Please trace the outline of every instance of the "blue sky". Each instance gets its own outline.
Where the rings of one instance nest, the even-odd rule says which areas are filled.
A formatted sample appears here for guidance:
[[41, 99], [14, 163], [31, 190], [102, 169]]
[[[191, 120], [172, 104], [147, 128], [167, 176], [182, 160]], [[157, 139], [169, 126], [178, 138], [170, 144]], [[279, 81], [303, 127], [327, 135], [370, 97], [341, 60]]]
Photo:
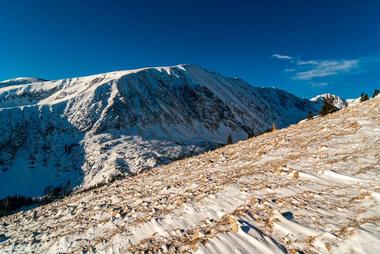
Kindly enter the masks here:
[[34, 76], [50, 79], [55, 79], [149, 66], [173, 65], [181, 63], [192, 63], [229, 76], [238, 76], [256, 86], [276, 86], [303, 97], [310, 97], [320, 93], [331, 92], [346, 98], [359, 96], [361, 91], [371, 93], [375, 87], [380, 89], [380, 1], [361, 0], [331, 1], [252, 1], [231, 0], [197, 1], [163, 1], [69, 0], [40, 1], [34, 0], [0, 0], [0, 80], [21, 76]]

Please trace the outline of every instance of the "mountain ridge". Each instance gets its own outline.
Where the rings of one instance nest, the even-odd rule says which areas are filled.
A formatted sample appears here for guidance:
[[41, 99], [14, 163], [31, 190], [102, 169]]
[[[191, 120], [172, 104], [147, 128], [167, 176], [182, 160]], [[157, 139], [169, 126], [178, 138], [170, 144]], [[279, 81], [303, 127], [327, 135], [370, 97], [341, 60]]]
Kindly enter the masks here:
[[24, 85], [38, 82], [42, 82], [49, 81], [44, 79], [33, 77], [16, 77], [18, 78], [14, 78], [6, 80], [0, 81], [0, 88], [8, 86]]
[[[234, 142], [262, 133], [276, 124], [280, 129], [305, 118], [310, 110], [314, 114], [319, 111], [320, 106], [306, 99], [302, 99], [280, 89], [253, 87], [241, 79], [224, 77], [220, 74], [192, 65], [188, 64], [168, 67], [154, 67], [112, 72], [82, 77], [32, 83], [19, 86], [11, 86], [0, 88], [0, 151], [0, 192], [2, 196], [18, 194], [41, 195], [47, 186], [55, 186], [70, 181], [73, 186], [89, 187], [99, 183], [108, 182], [115, 178], [135, 173], [174, 160], [206, 151], [226, 143], [228, 135], [232, 135]], [[27, 183], [25, 179], [39, 179], [34, 183]]]

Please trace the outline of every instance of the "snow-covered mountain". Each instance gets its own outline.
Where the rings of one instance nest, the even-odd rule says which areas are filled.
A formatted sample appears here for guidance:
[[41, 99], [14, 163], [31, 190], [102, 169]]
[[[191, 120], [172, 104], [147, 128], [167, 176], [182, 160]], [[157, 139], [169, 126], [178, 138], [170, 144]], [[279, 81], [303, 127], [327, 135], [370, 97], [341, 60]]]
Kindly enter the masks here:
[[314, 97], [310, 99], [310, 100], [323, 106], [324, 102], [327, 101], [338, 109], [341, 109], [349, 105], [348, 104], [343, 98], [342, 98], [336, 95], [331, 94], [329, 93], [325, 93], [327, 94], [322, 94]]
[[193, 65], [180, 65], [170, 67], [159, 67], [113, 72], [91, 76], [51, 81], [32, 80], [15, 83], [16, 80], [4, 82], [0, 89], [0, 197], [12, 194], [41, 195], [45, 187], [70, 181], [72, 186], [82, 185], [88, 187], [98, 183], [109, 181], [122, 175], [135, 173], [173, 160], [205, 151], [225, 143], [230, 133], [234, 141], [245, 139], [248, 135], [261, 133], [276, 123], [277, 127], [285, 127], [306, 117], [309, 111], [316, 113], [320, 107], [318, 103], [299, 98], [287, 92], [278, 89], [253, 87], [239, 78], [229, 78]]
[[28, 84], [38, 82], [48, 81], [40, 78], [30, 77], [19, 77], [17, 78], [1, 81], [0, 84], [0, 88], [3, 87], [8, 86], [19, 85]]

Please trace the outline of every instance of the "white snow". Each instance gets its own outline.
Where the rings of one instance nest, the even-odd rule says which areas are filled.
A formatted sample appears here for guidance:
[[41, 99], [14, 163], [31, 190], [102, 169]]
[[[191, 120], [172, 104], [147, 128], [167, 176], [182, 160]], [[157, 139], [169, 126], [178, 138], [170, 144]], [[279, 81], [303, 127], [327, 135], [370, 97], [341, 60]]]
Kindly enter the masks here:
[[333, 106], [334, 106], [339, 109], [341, 109], [347, 106], [348, 104], [349, 103], [342, 98], [336, 95], [330, 94], [331, 93], [327, 93], [325, 94], [318, 95], [310, 99], [310, 101], [312, 101], [318, 103], [322, 106], [325, 100], [327, 100], [331, 102]]
[[[380, 166], [378, 162], [380, 143], [380, 97], [352, 107], [281, 130], [261, 135], [257, 137], [150, 170], [91, 190], [75, 193], [64, 199], [35, 209], [0, 218], [0, 253], [22, 253], [26, 252], [47, 253], [168, 253], [354, 253], [377, 253], [380, 246], [380, 193]], [[111, 144], [114, 140], [106, 134], [102, 140], [104, 146], [116, 147], [135, 139], [130, 145], [134, 143], [142, 149], [147, 145], [138, 137], [122, 136], [119, 144]]]
[[317, 112], [319, 105], [278, 89], [253, 87], [239, 79], [226, 77], [193, 65], [186, 64], [177, 66], [144, 68], [50, 81], [28, 78], [13, 79], [1, 84], [9, 84], [0, 87], [0, 182], [0, 198], [9, 195], [20, 194], [41, 195], [46, 185], [56, 185], [71, 180], [73, 186], [88, 187], [163, 164], [179, 158], [200, 153], [226, 143], [228, 135], [231, 134], [234, 142], [247, 138], [249, 132], [258, 134], [270, 128], [274, 122], [279, 129], [299, 121], [307, 116], [308, 111]]
[[7, 79], [9, 80], [0, 81], [0, 88], [2, 87], [9, 86], [22, 85], [39, 82], [43, 82], [47, 80], [31, 77], [17, 77], [19, 78]]

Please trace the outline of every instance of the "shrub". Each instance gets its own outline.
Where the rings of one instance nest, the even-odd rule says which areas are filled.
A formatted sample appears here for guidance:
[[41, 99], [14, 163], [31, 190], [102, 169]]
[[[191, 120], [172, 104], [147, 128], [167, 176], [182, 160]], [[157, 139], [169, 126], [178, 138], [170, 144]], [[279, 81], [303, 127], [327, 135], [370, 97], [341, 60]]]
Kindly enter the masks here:
[[14, 196], [9, 196], [5, 198], [0, 200], [0, 217], [3, 216], [9, 215], [23, 207], [26, 206], [32, 205], [38, 203], [38, 201], [32, 198], [23, 196], [16, 195]]
[[64, 149], [65, 153], [70, 154], [71, 154], [72, 150], [75, 146], [78, 146], [78, 144], [71, 144], [67, 145], [68, 144], [64, 145]]
[[248, 133], [248, 139], [251, 138], [255, 137], [255, 135], [253, 131], [252, 131]]
[[324, 116], [331, 113], [338, 111], [338, 108], [333, 105], [332, 103], [327, 100], [324, 100], [324, 103], [320, 111], [320, 115]]
[[22, 196], [21, 195], [9, 196], [5, 198], [0, 200], [0, 217], [4, 216], [9, 215], [18, 211], [23, 207], [37, 204], [38, 205], [43, 205], [64, 197], [68, 195], [73, 191], [69, 180], [66, 184], [62, 184], [58, 186], [54, 187], [50, 186], [46, 187], [44, 191], [44, 196], [41, 198], [34, 198]]
[[272, 132], [277, 130], [277, 127], [275, 123], [273, 121], [271, 130]]
[[243, 128], [246, 133], [247, 133], [248, 139], [254, 137], [255, 137], [254, 130], [252, 128], [248, 127], [245, 127]]
[[233, 142], [231, 134], [230, 133], [227, 139], [227, 144], [232, 144]]
[[307, 119], [309, 120], [313, 119], [313, 115], [311, 111], [308, 111]]
[[60, 198], [62, 198], [70, 194], [72, 191], [70, 180], [65, 184], [62, 184], [58, 186], [54, 187], [50, 186], [46, 187], [44, 191], [44, 196], [41, 200], [40, 203], [45, 204]]
[[372, 98], [375, 98], [380, 92], [380, 90], [379, 89], [375, 89], [373, 93]]
[[363, 102], [369, 100], [369, 98], [368, 94], [364, 93], [362, 93], [360, 97], [360, 102]]

